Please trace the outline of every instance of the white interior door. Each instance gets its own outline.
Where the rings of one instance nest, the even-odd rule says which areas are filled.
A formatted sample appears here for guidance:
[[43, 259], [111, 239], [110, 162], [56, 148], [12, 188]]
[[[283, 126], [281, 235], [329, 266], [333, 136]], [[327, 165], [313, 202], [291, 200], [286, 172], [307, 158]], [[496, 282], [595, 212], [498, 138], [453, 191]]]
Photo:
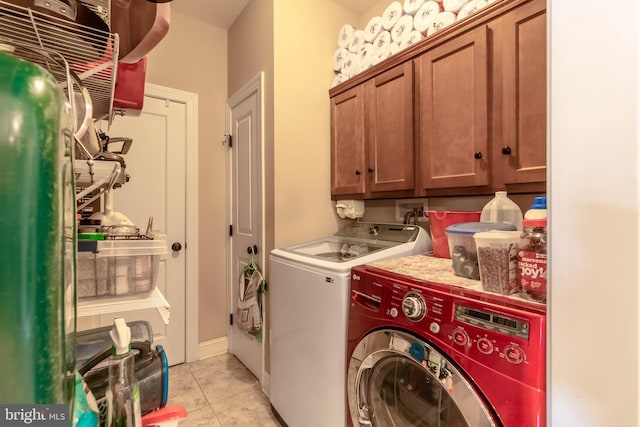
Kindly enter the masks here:
[[[231, 314], [236, 312], [238, 298], [239, 278], [252, 257], [247, 248], [257, 248], [257, 253], [252, 256], [262, 270], [264, 263], [263, 239], [262, 166], [262, 73], [228, 100], [228, 132], [231, 136], [230, 159], [230, 215], [232, 228], [230, 269], [231, 273], [229, 288]], [[238, 328], [234, 321], [229, 330], [229, 349], [262, 383], [263, 361], [263, 341]]]
[[[113, 209], [126, 215], [144, 233], [149, 217], [153, 217], [153, 229], [166, 235], [169, 253], [160, 264], [157, 286], [171, 305], [169, 324], [165, 325], [155, 308], [106, 314], [87, 319], [79, 319], [79, 327], [98, 327], [112, 324], [115, 316], [123, 316], [127, 321], [144, 320], [150, 321], [154, 334], [154, 344], [163, 345], [171, 366], [186, 361], [186, 250], [186, 182], [187, 124], [185, 103], [173, 101], [153, 94], [153, 90], [147, 90], [142, 113], [136, 117], [132, 116], [116, 117], [109, 129], [102, 122], [102, 130], [111, 137], [126, 137], [134, 139], [129, 152], [123, 156], [126, 164], [126, 171], [131, 181], [112, 191]], [[172, 243], [178, 243], [182, 248], [178, 250], [171, 250]], [[190, 249], [190, 257], [194, 254]]]

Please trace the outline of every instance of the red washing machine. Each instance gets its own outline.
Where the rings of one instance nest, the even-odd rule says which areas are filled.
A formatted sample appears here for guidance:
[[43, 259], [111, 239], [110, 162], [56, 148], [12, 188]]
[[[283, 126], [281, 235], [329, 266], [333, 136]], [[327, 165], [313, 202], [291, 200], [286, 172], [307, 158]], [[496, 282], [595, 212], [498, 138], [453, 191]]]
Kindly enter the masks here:
[[434, 283], [370, 266], [360, 266], [352, 269], [347, 352], [347, 374], [348, 426], [399, 426], [480, 427], [491, 426], [514, 427], [542, 427], [546, 425], [545, 340], [546, 306], [518, 299], [482, 292], [475, 280], [476, 289]]

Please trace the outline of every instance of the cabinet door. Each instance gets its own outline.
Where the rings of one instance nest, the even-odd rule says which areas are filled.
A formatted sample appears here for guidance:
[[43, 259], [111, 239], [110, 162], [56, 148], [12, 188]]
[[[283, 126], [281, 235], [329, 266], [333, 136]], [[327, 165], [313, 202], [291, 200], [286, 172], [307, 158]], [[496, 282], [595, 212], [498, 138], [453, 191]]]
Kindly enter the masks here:
[[502, 152], [498, 154], [502, 171], [502, 179], [509, 190], [509, 184], [546, 182], [546, 107], [547, 103], [546, 92], [546, 4], [544, 0], [536, 0], [520, 7], [502, 17], [503, 43], [503, 112], [502, 128], [503, 136], [502, 147], [497, 148]]
[[457, 188], [489, 185], [488, 124], [488, 88], [487, 27], [482, 26], [442, 44], [427, 52], [417, 59], [419, 66], [419, 115], [418, 120], [421, 156], [421, 169], [424, 189]]
[[408, 61], [374, 78], [365, 84], [365, 108], [367, 120], [366, 128], [367, 132], [366, 138], [367, 156], [368, 192], [374, 193], [384, 191], [413, 190], [414, 186], [414, 126], [413, 65], [412, 61]]
[[364, 122], [364, 89], [363, 84], [331, 98], [331, 195], [364, 194], [365, 188], [365, 181]]

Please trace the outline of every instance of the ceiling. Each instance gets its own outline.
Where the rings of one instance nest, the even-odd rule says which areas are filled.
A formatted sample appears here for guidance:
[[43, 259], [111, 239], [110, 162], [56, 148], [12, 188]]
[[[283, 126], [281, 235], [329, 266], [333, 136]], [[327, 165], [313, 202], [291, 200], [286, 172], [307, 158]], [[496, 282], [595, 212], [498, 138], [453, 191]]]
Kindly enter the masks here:
[[195, 19], [203, 20], [208, 23], [221, 28], [228, 29], [250, 0], [176, 0], [171, 3], [171, 8], [173, 12], [183, 14]]
[[[195, 19], [199, 19], [221, 28], [228, 29], [250, 0], [176, 0], [171, 3], [172, 11], [191, 17]], [[362, 14], [380, 1], [378, 0], [332, 0], [357, 14]]]
[[[373, 7], [375, 5], [381, 1], [379, 0], [334, 0], [334, 2], [339, 4], [357, 14], [362, 14]], [[393, 1], [389, 0], [389, 4]]]

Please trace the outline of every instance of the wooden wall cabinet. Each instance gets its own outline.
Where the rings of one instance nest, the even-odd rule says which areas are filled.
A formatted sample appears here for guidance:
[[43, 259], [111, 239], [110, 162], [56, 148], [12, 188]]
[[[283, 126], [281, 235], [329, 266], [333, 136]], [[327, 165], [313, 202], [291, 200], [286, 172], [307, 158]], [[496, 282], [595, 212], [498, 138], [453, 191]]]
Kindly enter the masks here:
[[466, 20], [398, 54], [397, 58], [376, 66], [331, 91], [332, 197], [376, 198], [489, 194], [500, 189], [515, 193], [546, 192], [546, 0], [505, 0]]
[[546, 187], [546, 145], [547, 135], [546, 118], [547, 114], [546, 5], [545, 0], [535, 0], [518, 7], [501, 17], [496, 26], [495, 32], [497, 48], [494, 55], [502, 55], [494, 61], [502, 65], [494, 75], [494, 86], [499, 90], [495, 92], [494, 113], [496, 131], [494, 147], [498, 186], [512, 192], [523, 191], [544, 192]]
[[366, 82], [336, 96], [331, 99], [332, 155], [331, 190], [332, 196], [364, 196], [368, 198], [384, 197], [385, 193], [400, 197], [413, 195], [414, 185], [414, 134], [413, 130], [414, 110], [414, 82], [413, 63], [407, 62], [382, 73]]
[[354, 195], [365, 195], [365, 182], [363, 174], [365, 163], [365, 142], [364, 87], [360, 85], [331, 98], [331, 196]]
[[416, 122], [420, 142], [422, 183], [424, 190], [435, 189], [485, 186], [489, 184], [489, 157], [488, 120], [490, 107], [488, 93], [488, 84], [487, 29], [484, 25], [429, 50], [415, 60], [418, 67], [419, 106]]

